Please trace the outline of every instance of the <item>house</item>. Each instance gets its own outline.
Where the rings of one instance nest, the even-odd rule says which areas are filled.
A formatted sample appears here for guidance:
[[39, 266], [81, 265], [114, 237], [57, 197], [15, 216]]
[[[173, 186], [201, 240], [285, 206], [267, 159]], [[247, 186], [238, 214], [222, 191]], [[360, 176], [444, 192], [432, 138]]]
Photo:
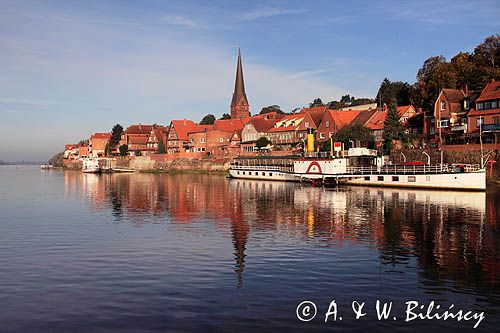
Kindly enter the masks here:
[[194, 122], [190, 120], [182, 119], [184, 120], [172, 120], [168, 128], [167, 139], [167, 153], [171, 153], [188, 152], [192, 151], [193, 146], [194, 145], [190, 144], [188, 133], [202, 132], [207, 131], [213, 129], [213, 125], [199, 125]]
[[274, 146], [278, 146], [287, 149], [293, 148], [305, 138], [299, 136], [299, 129], [302, 122], [305, 117], [305, 114], [298, 114], [286, 115], [274, 123], [273, 127], [268, 130], [266, 137], [271, 141]]
[[410, 117], [414, 116], [417, 112], [417, 111], [414, 106], [410, 104], [411, 105], [402, 106], [398, 106], [398, 110], [400, 117], [401, 124], [407, 121]]
[[147, 146], [148, 138], [154, 126], [152, 125], [147, 125], [140, 124], [136, 125], [132, 125], [127, 128], [122, 135], [119, 145], [127, 145], [129, 153], [133, 156], [137, 154], [141, 154], [147, 150]]
[[231, 145], [231, 138], [234, 133], [225, 131], [218, 130], [208, 130], [210, 131], [194, 132], [188, 134], [190, 145], [190, 152], [205, 152], [209, 154], [214, 154], [218, 150], [224, 150], [227, 146]]
[[468, 114], [468, 133], [470, 138], [478, 140], [480, 134], [484, 137], [484, 141], [497, 143], [499, 142], [500, 126], [500, 81], [493, 80], [487, 84], [475, 102], [475, 108], [472, 108]]
[[442, 89], [435, 102], [434, 109], [435, 128], [434, 133], [438, 136], [438, 140], [443, 144], [451, 140], [452, 136], [462, 135], [467, 132], [467, 118], [468, 106], [466, 102], [466, 95], [463, 90], [453, 89]]
[[316, 132], [323, 118], [324, 114], [328, 109], [325, 106], [320, 108], [304, 108], [301, 112], [304, 116], [303, 121], [301, 121], [297, 129], [298, 135], [299, 140], [305, 140], [308, 129], [312, 129]]
[[246, 124], [242, 131], [241, 136], [241, 150], [247, 152], [253, 152], [255, 147], [255, 143], [259, 138], [263, 137], [267, 137], [267, 133], [274, 125], [279, 119], [269, 119], [252, 117], [250, 121]]
[[323, 141], [327, 140], [333, 136], [337, 131], [346, 125], [351, 124], [360, 114], [364, 112], [368, 112], [368, 110], [353, 110], [345, 111], [333, 110], [329, 110], [324, 113], [322, 120], [317, 130], [316, 135], [316, 141]]
[[63, 155], [63, 158], [66, 159], [75, 160], [80, 158], [79, 152], [80, 144], [67, 144], [66, 143], [65, 148]]
[[111, 137], [111, 133], [95, 133], [90, 137], [88, 145], [88, 152], [89, 156], [94, 157], [104, 157], [106, 154], [106, 149], [108, 144]]
[[368, 104], [362, 104], [354, 106], [348, 106], [337, 109], [340, 111], [359, 110], [369, 110], [377, 108], [377, 103], [370, 103]]
[[168, 129], [164, 126], [158, 125], [154, 125], [147, 139], [146, 146], [145, 154], [142, 155], [148, 155], [152, 153], [166, 153], [167, 135]]

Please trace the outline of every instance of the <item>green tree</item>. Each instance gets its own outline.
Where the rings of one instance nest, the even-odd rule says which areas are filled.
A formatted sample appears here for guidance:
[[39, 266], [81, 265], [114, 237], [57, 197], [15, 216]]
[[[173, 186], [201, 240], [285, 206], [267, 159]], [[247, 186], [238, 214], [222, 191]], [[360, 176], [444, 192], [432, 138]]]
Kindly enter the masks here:
[[260, 148], [265, 147], [271, 144], [271, 141], [265, 137], [260, 137], [256, 142], [256, 147], [260, 149]]
[[309, 104], [310, 107], [322, 106], [324, 105], [322, 100], [321, 98], [317, 98], [313, 100], [314, 101]]
[[279, 114], [284, 114], [284, 113], [281, 109], [279, 105], [270, 105], [272, 106], [267, 106], [262, 108], [259, 114], [265, 114], [273, 112], [275, 112]]
[[396, 98], [398, 105], [409, 105], [411, 101], [410, 97], [411, 91], [411, 86], [407, 82], [397, 81], [392, 82], [386, 77], [382, 82], [379, 88], [376, 99], [377, 103], [379, 103], [379, 106], [387, 105], [391, 102], [392, 98]]
[[214, 115], [210, 114], [205, 115], [199, 124], [202, 125], [213, 125], [216, 119]]
[[165, 148], [163, 140], [160, 139], [158, 143], [158, 147], [157, 152], [159, 154], [164, 154], [165, 152]]
[[230, 114], [226, 113], [224, 113], [220, 119], [221, 120], [231, 119], [231, 118]]
[[393, 140], [404, 140], [406, 136], [405, 130], [400, 121], [400, 115], [397, 108], [397, 103], [394, 97], [389, 105], [389, 106], [384, 123], [383, 141], [384, 151], [388, 154], [392, 148]]
[[142, 156], [142, 154], [141, 150], [138, 149], [134, 151], [134, 155], [137, 156]]
[[125, 144], [124, 144], [119, 147], [119, 152], [121, 156], [126, 156], [128, 152], [128, 146]]

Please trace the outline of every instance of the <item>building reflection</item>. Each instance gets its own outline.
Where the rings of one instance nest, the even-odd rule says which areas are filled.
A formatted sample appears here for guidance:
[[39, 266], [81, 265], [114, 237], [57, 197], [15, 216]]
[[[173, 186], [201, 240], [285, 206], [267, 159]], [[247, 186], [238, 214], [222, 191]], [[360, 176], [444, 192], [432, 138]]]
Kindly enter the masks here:
[[458, 287], [499, 288], [500, 264], [496, 261], [500, 254], [500, 246], [498, 240], [498, 225], [500, 206], [499, 193], [487, 193], [425, 191], [354, 187], [335, 189], [316, 188], [289, 183], [227, 179], [216, 175], [117, 174], [101, 176], [74, 172], [65, 172], [66, 195], [84, 195], [94, 211], [111, 210], [116, 222], [128, 222], [140, 224], [164, 222], [181, 225], [208, 220], [222, 232], [226, 231], [232, 240], [237, 286], [242, 287], [248, 242], [254, 235], [292, 238], [307, 242], [319, 242], [326, 247], [340, 247], [352, 242], [377, 247], [380, 261], [388, 272], [416, 260], [425, 279], [448, 279], [454, 281]]

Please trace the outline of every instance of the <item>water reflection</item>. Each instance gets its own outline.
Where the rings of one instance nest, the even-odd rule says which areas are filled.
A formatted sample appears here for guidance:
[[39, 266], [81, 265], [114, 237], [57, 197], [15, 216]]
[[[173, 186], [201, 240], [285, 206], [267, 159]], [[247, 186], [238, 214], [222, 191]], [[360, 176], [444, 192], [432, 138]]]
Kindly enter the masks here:
[[94, 211], [111, 210], [116, 222], [129, 222], [139, 224], [164, 222], [181, 225], [199, 223], [200, 219], [212, 222], [220, 230], [230, 233], [233, 245], [237, 286], [242, 287], [249, 236], [265, 233], [306, 242], [316, 242], [325, 247], [341, 247], [348, 243], [354, 242], [376, 248], [382, 268], [388, 272], [402, 271], [412, 258], [416, 258], [423, 281], [453, 280], [458, 288], [471, 287], [488, 291], [498, 291], [500, 267], [498, 261], [500, 250], [497, 221], [500, 209], [497, 193], [484, 193], [425, 191], [353, 187], [336, 189], [314, 188], [297, 184], [226, 179], [220, 176], [204, 175], [164, 175], [142, 174], [93, 175], [65, 172], [65, 195], [84, 195]]

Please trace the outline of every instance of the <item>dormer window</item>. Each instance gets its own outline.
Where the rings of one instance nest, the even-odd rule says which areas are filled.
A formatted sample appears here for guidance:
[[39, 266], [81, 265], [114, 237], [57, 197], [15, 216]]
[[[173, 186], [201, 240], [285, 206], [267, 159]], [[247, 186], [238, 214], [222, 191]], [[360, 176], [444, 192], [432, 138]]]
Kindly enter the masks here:
[[330, 127], [330, 123], [327, 119], [327, 121], [325, 121], [325, 127], [328, 128]]
[[304, 124], [306, 128], [307, 128], [311, 127], [309, 126], [309, 122], [307, 120]]

